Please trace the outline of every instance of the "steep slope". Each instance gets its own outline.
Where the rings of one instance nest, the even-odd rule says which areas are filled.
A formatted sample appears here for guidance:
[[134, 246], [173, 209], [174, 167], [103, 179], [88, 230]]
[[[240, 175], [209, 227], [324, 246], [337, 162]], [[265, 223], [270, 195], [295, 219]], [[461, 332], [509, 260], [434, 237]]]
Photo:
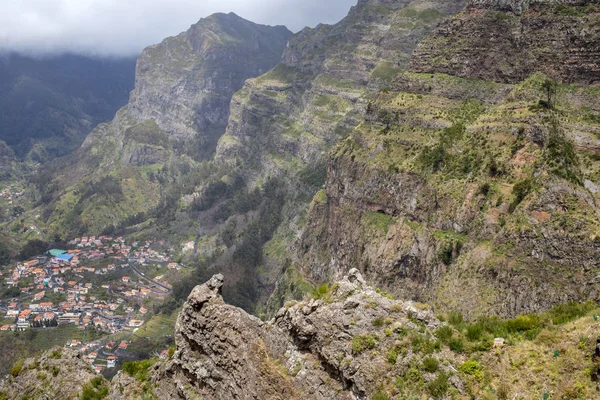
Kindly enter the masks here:
[[213, 151], [217, 140], [224, 131], [229, 113], [229, 105], [232, 95], [241, 88], [246, 79], [263, 74], [279, 62], [285, 44], [292, 33], [283, 26], [271, 27], [255, 24], [232, 14], [216, 14], [191, 27], [188, 31], [146, 49], [139, 58], [136, 74], [136, 83], [127, 110], [139, 122], [154, 119], [159, 127], [169, 136], [180, 139], [194, 139], [200, 143], [202, 155], [210, 155]]
[[[429, 302], [439, 310], [456, 310], [472, 318], [486, 313], [508, 316], [544, 310], [569, 300], [598, 300], [599, 219], [598, 198], [600, 92], [597, 86], [588, 86], [595, 78], [597, 64], [583, 61], [592, 60], [600, 40], [595, 2], [582, 2], [566, 6], [559, 2], [533, 3], [521, 15], [491, 2], [477, 2], [477, 7], [492, 8], [497, 21], [511, 21], [517, 26], [510, 30], [489, 23], [490, 12], [471, 8], [441, 24], [415, 51], [412, 63], [415, 72], [397, 74], [389, 88], [372, 96], [362, 124], [330, 153], [327, 188], [315, 197], [299, 252], [304, 269], [313, 280], [322, 281], [358, 266], [366, 278], [403, 297]], [[534, 54], [554, 54], [558, 64], [518, 62], [527, 60], [503, 46], [507, 43], [517, 46], [511, 35], [535, 25], [536, 33], [526, 37], [524, 49]], [[578, 41], [572, 34], [586, 39], [586, 50], [579, 48], [578, 62], [561, 63], [572, 56]], [[572, 24], [578, 28], [588, 26], [585, 34], [557, 28]], [[477, 44], [484, 31], [490, 31], [496, 40]], [[503, 59], [498, 63], [478, 63], [491, 54]]]
[[422, 42], [412, 61], [413, 70], [420, 72], [436, 72], [508, 83], [514, 83], [524, 80], [535, 72], [541, 72], [564, 83], [597, 84], [600, 80], [600, 67], [597, 61], [600, 54], [598, 17], [600, 6], [596, 1], [575, 0], [571, 1], [500, 1], [474, 0], [468, 5], [467, 10], [450, 20], [444, 22], [437, 30], [437, 34]]
[[485, 318], [473, 324], [465, 324], [454, 314], [449, 315], [448, 322], [436, 318], [426, 304], [394, 300], [390, 295], [368, 286], [355, 268], [341, 280], [330, 287], [321, 287], [310, 299], [286, 304], [270, 321], [262, 321], [224, 302], [221, 296], [223, 276], [217, 275], [192, 291], [182, 309], [175, 328], [176, 347], [169, 360], [155, 363], [149, 360], [132, 365], [112, 379], [108, 399], [135, 398], [185, 399], [383, 399], [458, 399], [561, 398], [594, 398], [598, 386], [593, 380], [600, 370], [600, 350], [595, 346], [600, 329], [596, 321], [598, 309], [593, 305], [568, 304], [539, 315], [529, 315], [510, 320]]
[[[424, 340], [441, 324], [429, 311], [420, 311], [412, 304], [391, 300], [367, 286], [358, 271], [354, 270], [322, 299], [293, 304], [281, 309], [273, 320], [265, 323], [237, 308], [224, 304], [220, 294], [224, 277], [218, 274], [205, 284], [194, 289], [185, 304], [176, 324], [176, 350], [172, 359], [160, 368], [152, 379], [157, 384], [153, 391], [161, 399], [196, 398], [285, 399], [366, 399], [392, 385], [395, 375], [391, 372], [404, 367], [401, 360], [396, 368], [389, 360], [387, 349], [393, 350], [397, 340], [392, 330]], [[404, 357], [417, 359], [421, 355], [409, 351]], [[439, 373], [450, 372], [450, 367], [444, 366]], [[458, 386], [463, 386], [459, 377], [453, 382]], [[419, 334], [419, 326], [425, 329]]]
[[95, 125], [111, 118], [117, 110], [125, 104], [134, 81], [135, 59], [131, 58], [110, 60], [90, 58], [76, 55], [65, 55], [39, 59], [13, 54], [0, 55], [0, 140], [4, 141], [21, 157], [29, 155], [36, 161], [44, 161], [67, 154], [76, 149]]
[[42, 197], [55, 199], [46, 209], [50, 212], [48, 224], [51, 231], [64, 235], [87, 230], [97, 232], [143, 220], [158, 206], [162, 191], [169, 192], [169, 183], [175, 182], [176, 178], [198, 168], [198, 162], [213, 153], [217, 138], [224, 132], [231, 97], [243, 84], [246, 79], [263, 73], [276, 64], [291, 33], [284, 27], [270, 27], [254, 24], [233, 14], [216, 14], [198, 22], [186, 32], [145, 49], [138, 61], [135, 86], [128, 104], [118, 112], [112, 122], [100, 125], [91, 133], [78, 151], [76, 159], [59, 169], [55, 185], [41, 187]]
[[[219, 140], [215, 157], [216, 166], [227, 173], [220, 183], [232, 183], [232, 177], [241, 175], [244, 182], [242, 189], [226, 191], [208, 206], [200, 207], [209, 221], [222, 226], [203, 232], [216, 240], [206, 239], [200, 243], [199, 251], [205, 253], [225, 252], [216, 265], [235, 281], [236, 277], [258, 289], [250, 303], [263, 303], [273, 290], [292, 251], [294, 241], [306, 220], [308, 206], [312, 198], [325, 182], [327, 151], [360, 124], [369, 94], [389, 85], [393, 76], [408, 66], [411, 53], [422, 38], [446, 16], [459, 10], [463, 4], [459, 1], [359, 1], [343, 21], [335, 25], [320, 25], [313, 29], [307, 28], [293, 37], [286, 48], [281, 64], [262, 76], [248, 80], [242, 89], [233, 96], [226, 134]], [[250, 208], [238, 207], [239, 199], [249, 198], [246, 194], [265, 187], [271, 180], [277, 180], [283, 204]], [[241, 221], [256, 217], [256, 210], [261, 214], [256, 220], [265, 220], [267, 215], [277, 221], [275, 226], [247, 226]], [[234, 224], [237, 231], [232, 242], [222, 242], [223, 231]], [[247, 246], [262, 248], [267, 241], [266, 248], [258, 257], [243, 257], [249, 252]], [[268, 310], [272, 312], [279, 308], [281, 298], [279, 297]], [[308, 287], [301, 280], [292, 284], [297, 287]], [[206, 197], [201, 187], [200, 195]]]
[[[97, 376], [90, 365], [84, 361], [79, 353], [69, 349], [55, 348], [36, 358], [30, 358], [24, 361], [16, 363], [11, 370], [11, 374], [7, 381], [0, 382], [0, 399], [76, 399], [85, 385]], [[103, 378], [99, 377], [99, 383]]]

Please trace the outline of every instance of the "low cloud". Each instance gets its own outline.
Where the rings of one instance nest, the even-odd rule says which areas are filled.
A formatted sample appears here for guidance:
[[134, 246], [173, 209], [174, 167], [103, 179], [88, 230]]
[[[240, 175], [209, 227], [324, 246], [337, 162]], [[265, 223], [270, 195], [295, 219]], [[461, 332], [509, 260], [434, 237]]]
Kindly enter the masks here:
[[178, 34], [200, 19], [216, 12], [233, 12], [254, 22], [271, 25], [285, 25], [295, 33], [306, 26], [314, 26], [320, 23], [334, 23], [344, 17], [357, 0], [21, 0], [13, 1], [5, 0], [0, 15], [0, 51], [14, 51], [27, 54], [51, 54], [69, 52], [91, 55], [122, 56], [138, 54], [145, 46], [160, 42], [163, 38]]

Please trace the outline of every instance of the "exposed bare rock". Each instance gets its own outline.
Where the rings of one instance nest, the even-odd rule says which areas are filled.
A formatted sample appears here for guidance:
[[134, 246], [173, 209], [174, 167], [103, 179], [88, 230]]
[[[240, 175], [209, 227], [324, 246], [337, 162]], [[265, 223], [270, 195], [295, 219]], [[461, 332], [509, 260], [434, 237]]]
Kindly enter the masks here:
[[210, 281], [194, 289], [180, 313], [176, 326], [176, 339], [177, 349], [172, 360], [163, 365], [154, 377], [156, 395], [162, 399], [198, 398], [215, 399], [367, 399], [382, 387], [391, 384], [390, 379], [405, 370], [407, 361], [416, 355], [409, 349], [403, 349], [403, 362], [390, 362], [388, 352], [398, 347], [396, 332], [421, 331], [423, 336], [441, 324], [429, 311], [420, 309], [409, 303], [392, 300], [367, 285], [358, 270], [354, 269], [320, 298], [288, 305], [280, 310], [272, 321], [264, 322], [235, 307], [225, 304], [220, 294], [224, 277], [216, 274]]
[[62, 399], [74, 399], [82, 390], [83, 386], [97, 376], [88, 363], [82, 359], [79, 353], [68, 349], [56, 348], [46, 352], [38, 358], [31, 358], [13, 367], [12, 375], [7, 381], [0, 385], [0, 394], [4, 393], [8, 399], [18, 399], [25, 398], [45, 400]]
[[478, 0], [470, 2], [472, 7], [445, 21], [438, 27], [436, 33], [420, 43], [412, 59], [412, 68], [419, 72], [436, 72], [459, 76], [485, 79], [498, 82], [513, 83], [523, 80], [536, 71], [540, 71], [565, 83], [591, 84], [600, 82], [600, 26], [597, 2], [578, 0], [569, 1]]

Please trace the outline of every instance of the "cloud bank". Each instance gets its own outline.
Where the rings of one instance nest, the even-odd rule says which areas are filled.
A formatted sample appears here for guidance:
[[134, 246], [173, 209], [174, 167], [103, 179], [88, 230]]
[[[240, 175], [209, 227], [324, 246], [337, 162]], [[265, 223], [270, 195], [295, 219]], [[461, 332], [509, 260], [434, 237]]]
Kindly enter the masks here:
[[0, 51], [14, 51], [27, 54], [52, 54], [68, 52], [90, 55], [111, 56], [125, 56], [138, 54], [145, 47], [186, 30], [200, 19], [216, 12], [234, 12], [242, 17], [257, 23], [272, 25], [285, 25], [295, 33], [306, 26], [314, 26], [320, 23], [334, 23], [344, 17], [351, 6], [356, 4], [357, 0], [0, 0]]

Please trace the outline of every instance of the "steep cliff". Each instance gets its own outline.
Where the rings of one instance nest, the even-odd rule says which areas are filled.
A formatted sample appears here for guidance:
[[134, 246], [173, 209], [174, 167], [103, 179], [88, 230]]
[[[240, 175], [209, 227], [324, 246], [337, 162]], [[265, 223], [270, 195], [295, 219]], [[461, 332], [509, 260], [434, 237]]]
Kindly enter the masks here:
[[271, 27], [254, 24], [231, 13], [227, 14], [217, 14], [202, 20], [180, 35], [166, 39], [160, 44], [146, 48], [138, 60], [136, 75], [136, 84], [127, 107], [128, 112], [139, 122], [154, 119], [159, 127], [169, 136], [181, 139], [193, 139], [203, 142], [203, 152], [207, 155], [211, 154], [218, 138], [223, 133], [229, 114], [229, 103], [233, 94], [242, 87], [246, 79], [264, 74], [279, 62], [285, 44], [292, 33], [284, 27]]
[[[276, 286], [288, 259], [293, 259], [295, 240], [304, 226], [310, 201], [325, 182], [327, 151], [341, 139], [347, 136], [361, 123], [370, 93], [390, 85], [394, 75], [408, 66], [411, 54], [420, 40], [442, 20], [462, 7], [462, 1], [446, 1], [434, 2], [417, 0], [413, 1], [359, 1], [346, 18], [334, 25], [320, 25], [313, 29], [308, 28], [291, 38], [283, 56], [282, 63], [266, 74], [247, 81], [244, 87], [233, 97], [227, 131], [219, 141], [214, 162], [221, 168], [227, 168], [242, 175], [249, 190], [262, 187], [269, 178], [278, 177], [286, 183], [282, 186], [285, 205], [278, 212], [282, 221], [274, 235], [264, 235], [268, 241], [261, 262], [251, 266], [251, 278], [257, 281], [253, 286], [267, 288], [260, 291], [258, 302], [263, 303]], [[229, 277], [235, 274], [236, 265], [226, 260], [221, 267]], [[276, 299], [266, 312], [273, 312], [280, 307], [281, 296]], [[228, 221], [240, 221], [240, 216], [226, 214]], [[307, 286], [301, 279], [294, 286]], [[237, 249], [239, 242], [226, 247]], [[288, 285], [280, 282], [279, 287]]]
[[55, 184], [41, 186], [42, 197], [53, 197], [54, 201], [46, 208], [50, 215], [47, 222], [50, 230], [61, 235], [67, 235], [88, 230], [96, 232], [145, 220], [144, 216], [154, 211], [163, 195], [173, 189], [168, 186], [183, 174], [199, 168], [199, 163], [213, 153], [217, 140], [224, 131], [229, 112], [229, 103], [234, 92], [241, 88], [246, 79], [266, 72], [280, 60], [286, 41], [292, 34], [284, 27], [269, 27], [252, 23], [232, 14], [216, 14], [201, 20], [187, 31], [144, 50], [137, 63], [135, 87], [131, 94], [130, 102], [117, 113], [113, 121], [99, 125], [87, 138], [73, 160], [66, 161], [54, 174]]
[[541, 72], [564, 83], [597, 84], [600, 80], [600, 67], [597, 61], [600, 54], [600, 6], [597, 1], [574, 0], [570, 1], [551, 0], [547, 1], [498, 1], [476, 0], [469, 3], [466, 10], [441, 24], [436, 30], [436, 34], [421, 42], [412, 60], [412, 70], [420, 72], [434, 72], [511, 83], [522, 81], [535, 72]]
[[[598, 300], [598, 205], [599, 97], [596, 74], [598, 66], [594, 55], [600, 39], [596, 26], [595, 2], [571, 4], [568, 9], [556, 2], [533, 3], [521, 15], [490, 2], [477, 5], [494, 10], [494, 21], [488, 21], [491, 12], [471, 8], [445, 21], [417, 47], [411, 65], [416, 72], [398, 72], [389, 88], [372, 96], [362, 124], [330, 153], [327, 187], [314, 198], [300, 247], [301, 264], [314, 280], [321, 281], [358, 266], [368, 279], [401, 296], [429, 302], [439, 310], [456, 310], [472, 317], [483, 314], [513, 315], [543, 310], [570, 300]], [[523, 34], [521, 43], [514, 39], [515, 30], [502, 25], [506, 21], [535, 26], [536, 32]], [[543, 57], [530, 62], [516, 50], [537, 54], [537, 49], [553, 56], [555, 63], [539, 62]], [[585, 52], [578, 41], [585, 37]], [[517, 49], [504, 47], [507, 42]], [[582, 57], [573, 58], [574, 50]]]
[[[154, 394], [163, 399], [193, 398], [288, 399], [356, 399], [370, 398], [384, 387], [392, 385], [392, 374], [381, 373], [404, 368], [401, 361], [395, 367], [388, 359], [387, 350], [399, 345], [393, 333], [385, 334], [386, 329], [427, 340], [429, 333], [442, 324], [428, 311], [419, 311], [414, 304], [395, 301], [378, 293], [366, 285], [358, 271], [354, 270], [322, 299], [289, 305], [279, 311], [273, 320], [264, 322], [235, 307], [224, 304], [220, 294], [224, 278], [220, 275], [214, 276], [210, 281], [192, 291], [179, 316], [175, 332], [177, 348], [172, 359], [160, 368], [151, 381], [157, 383]], [[421, 355], [410, 351], [398, 359], [418, 359]], [[449, 366], [444, 366], [439, 374], [451, 371]], [[454, 384], [462, 386], [458, 378]], [[420, 325], [425, 331], [419, 332]], [[434, 374], [427, 379], [436, 378]]]

